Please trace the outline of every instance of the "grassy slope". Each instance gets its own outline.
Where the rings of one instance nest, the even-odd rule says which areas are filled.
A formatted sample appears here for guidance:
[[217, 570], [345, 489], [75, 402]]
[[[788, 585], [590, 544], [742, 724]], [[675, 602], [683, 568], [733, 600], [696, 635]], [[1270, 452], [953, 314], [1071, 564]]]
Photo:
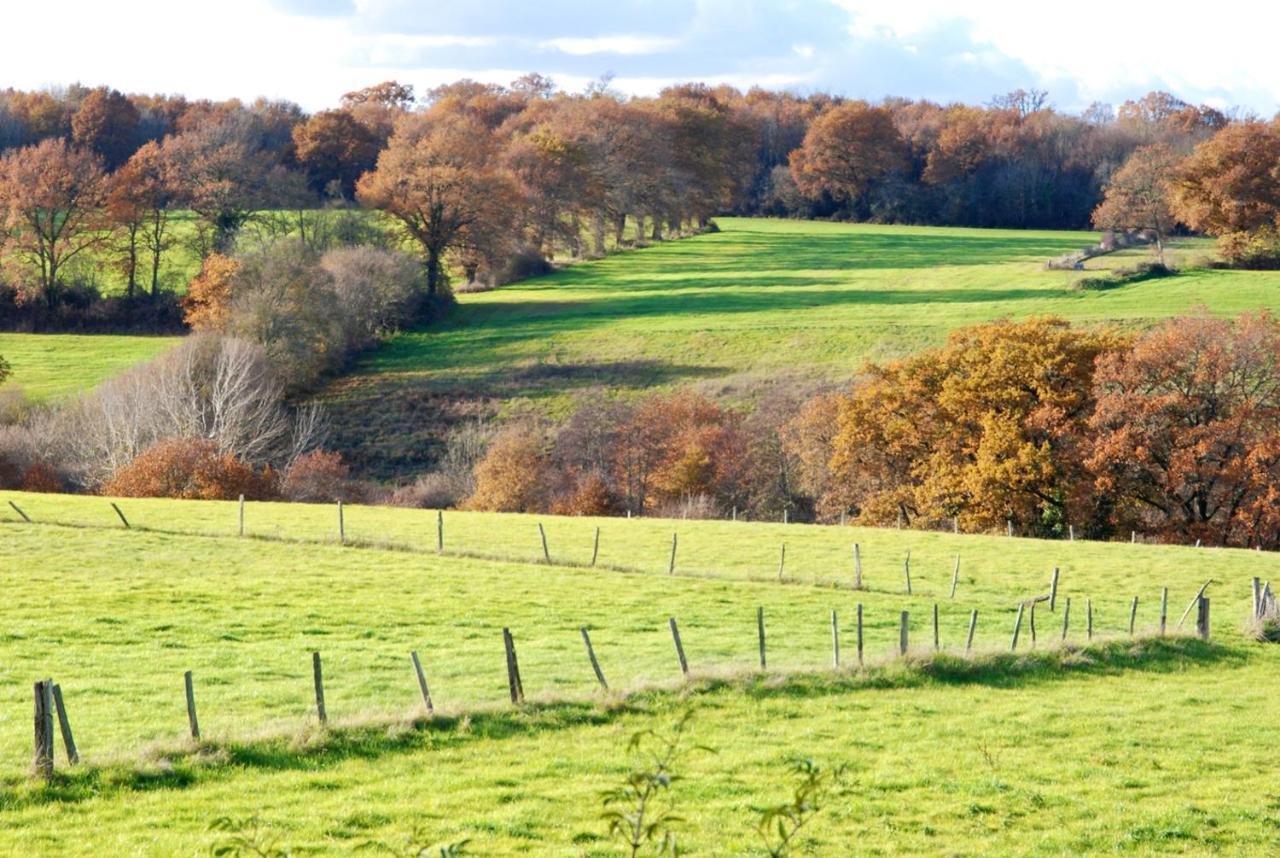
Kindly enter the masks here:
[[13, 368], [13, 377], [8, 383], [22, 388], [29, 397], [38, 400], [55, 399], [86, 390], [140, 362], [153, 358], [177, 342], [175, 337], [51, 334], [0, 333], [0, 353]]
[[920, 228], [724, 218], [721, 232], [612, 256], [488, 293], [461, 296], [459, 311], [437, 327], [401, 335], [366, 358], [353, 375], [334, 384], [328, 397], [335, 410], [339, 442], [361, 466], [380, 476], [420, 469], [428, 460], [442, 420], [500, 409], [564, 413], [575, 395], [604, 385], [624, 393], [662, 384], [701, 383], [714, 393], [746, 397], [768, 383], [848, 378], [865, 359], [900, 356], [940, 342], [955, 327], [996, 318], [1056, 314], [1085, 323], [1118, 322], [1137, 326], [1203, 305], [1225, 314], [1261, 306], [1277, 307], [1274, 273], [1207, 271], [1100, 293], [1067, 289], [1079, 273], [1042, 270], [1044, 260], [1093, 241], [1087, 233]]
[[[0, 851], [27, 848], [106, 854], [191, 854], [212, 842], [205, 828], [215, 816], [259, 814], [298, 850], [343, 850], [370, 837], [391, 838], [421, 821], [442, 839], [471, 836], [478, 854], [616, 855], [601, 843], [597, 795], [624, 772], [626, 736], [694, 707], [696, 739], [720, 750], [689, 765], [687, 847], [708, 855], [749, 846], [751, 809], [786, 797], [778, 766], [800, 754], [853, 764], [854, 786], [812, 828], [819, 851], [979, 854], [1101, 851], [1258, 853], [1280, 847], [1280, 794], [1263, 759], [1279, 738], [1270, 691], [1280, 660], [1278, 649], [1245, 644], [1235, 628], [1247, 605], [1247, 576], [1277, 577], [1278, 557], [1242, 551], [1035, 541], [859, 529], [645, 520], [544, 519], [554, 556], [585, 562], [595, 524], [603, 528], [601, 563], [644, 567], [643, 575], [364, 548], [234, 539], [235, 505], [130, 500], [121, 504], [136, 527], [219, 533], [218, 537], [119, 529], [104, 499], [10, 494], [36, 521], [60, 520], [89, 527], [27, 526], [9, 512], [0, 526], [0, 566], [9, 570], [0, 630]], [[131, 789], [73, 782], [51, 803], [17, 781], [29, 744], [30, 682], [51, 674], [63, 684], [86, 761], [133, 755], [148, 740], [174, 745], [184, 729], [181, 671], [194, 669], [205, 735], [244, 736], [272, 726], [294, 733], [310, 716], [309, 650], [324, 651], [331, 719], [411, 712], [417, 696], [405, 653], [419, 649], [440, 706], [499, 704], [505, 695], [499, 629], [513, 628], [528, 694], [590, 701], [595, 693], [576, 628], [587, 625], [615, 688], [676, 674], [665, 618], [678, 615], [693, 668], [745, 668], [754, 664], [754, 607], [767, 609], [771, 668], [820, 668], [829, 662], [829, 609], [842, 612], [846, 661], [852, 657], [852, 605], [866, 604], [869, 656], [881, 656], [895, 645], [897, 611], [910, 608], [916, 645], [928, 646], [927, 612], [949, 585], [951, 555], [958, 550], [964, 564], [957, 601], [942, 599], [943, 645], [958, 646], [969, 609], [980, 609], [980, 645], [1006, 647], [1014, 600], [1043, 589], [1050, 565], [1060, 565], [1080, 636], [1083, 599], [1094, 599], [1096, 627], [1112, 635], [1125, 629], [1129, 596], [1141, 595], [1140, 628], [1155, 624], [1159, 586], [1170, 586], [1175, 617], [1203, 577], [1214, 576], [1215, 633], [1225, 646], [1211, 653], [1177, 650], [1129, 670], [980, 675], [969, 683], [905, 678], [875, 689], [829, 674], [702, 693], [683, 703], [671, 695], [647, 696], [628, 707], [558, 706], [407, 735], [372, 731], [362, 741], [304, 752], [268, 745], [233, 752], [229, 766], [208, 771], [158, 768]], [[530, 560], [540, 550], [532, 517], [448, 513], [446, 547]], [[429, 512], [347, 508], [348, 537], [432, 546], [435, 520]], [[333, 508], [249, 504], [250, 534], [332, 538]], [[870, 591], [860, 594], [804, 582], [849, 576], [848, 545], [855, 538], [864, 546]], [[702, 577], [663, 575], [671, 530], [680, 532], [680, 569]], [[781, 538], [798, 583], [771, 582]], [[901, 556], [911, 548], [916, 598], [900, 594]]]

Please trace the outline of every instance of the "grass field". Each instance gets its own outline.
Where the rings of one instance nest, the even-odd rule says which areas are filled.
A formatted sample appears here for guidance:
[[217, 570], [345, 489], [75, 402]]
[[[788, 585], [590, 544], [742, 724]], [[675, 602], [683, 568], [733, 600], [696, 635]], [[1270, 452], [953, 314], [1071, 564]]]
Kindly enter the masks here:
[[[534, 412], [564, 415], [577, 397], [606, 388], [623, 396], [655, 386], [693, 384], [731, 400], [745, 400], [769, 385], [848, 380], [865, 360], [898, 357], [938, 343], [954, 328], [999, 318], [1054, 314], [1082, 323], [1140, 326], [1203, 306], [1223, 315], [1259, 307], [1280, 307], [1274, 273], [1203, 270], [1099, 293], [1068, 288], [1082, 273], [1043, 270], [1045, 260], [1094, 241], [1089, 233], [929, 228], [721, 218], [719, 232], [607, 257], [487, 293], [461, 295], [457, 312], [437, 326], [401, 335], [363, 359], [354, 374], [336, 382], [328, 392], [341, 448], [366, 472], [386, 478], [420, 470], [429, 463], [443, 423], [481, 414]], [[1188, 242], [1191, 255], [1208, 255], [1211, 244]]]
[[32, 399], [42, 401], [60, 398], [89, 389], [138, 363], [151, 359], [174, 345], [178, 340], [172, 337], [54, 334], [0, 333], [0, 354], [11, 366], [14, 374], [8, 383], [19, 387]]
[[[371, 839], [391, 841], [420, 823], [442, 842], [470, 837], [474, 855], [619, 855], [603, 837], [599, 796], [628, 770], [627, 736], [693, 711], [693, 739], [719, 752], [692, 756], [675, 790], [686, 818], [680, 842], [691, 854], [754, 854], [754, 809], [786, 799], [785, 763], [796, 755], [850, 766], [850, 779], [809, 830], [807, 846], [817, 854], [1267, 853], [1280, 847], [1280, 798], [1269, 753], [1280, 737], [1274, 704], [1280, 649], [1246, 642], [1240, 633], [1251, 575], [1280, 580], [1280, 558], [1247, 551], [1033, 540], [762, 523], [565, 519], [446, 512], [444, 556], [435, 556], [436, 518], [431, 512], [347, 507], [347, 546], [337, 545], [335, 508], [249, 503], [240, 540], [235, 504], [131, 500], [119, 502], [134, 528], [126, 532], [104, 498], [8, 494], [37, 524], [23, 524], [5, 502], [0, 528], [0, 565], [8, 571], [0, 617], [0, 852], [134, 855], [209, 854], [213, 818], [254, 816], [296, 854], [346, 852]], [[30, 747], [31, 682], [46, 675], [61, 682], [87, 769], [44, 789], [22, 778]], [[1040, 653], [978, 666], [929, 661], [932, 605], [939, 603], [943, 649], [962, 649], [969, 610], [979, 609], [978, 649], [1007, 650], [1017, 600], [1045, 591], [1053, 565], [1062, 569], [1058, 612], [1039, 611]], [[1215, 643], [1126, 644], [1129, 602], [1137, 594], [1139, 633], [1157, 625], [1160, 587], [1170, 587], [1171, 622], [1210, 576]], [[915, 669], [898, 660], [868, 673], [831, 671], [830, 610], [839, 611], [845, 665], [856, 660], [852, 629], [855, 604], [865, 605], [867, 661], [884, 662], [897, 644], [899, 611], [910, 610]], [[182, 754], [182, 671], [193, 670], [207, 748], [203, 763]], [[405, 729], [418, 701], [407, 652], [420, 651], [437, 706], [449, 713], [422, 730]], [[1085, 653], [1054, 651], [1066, 598], [1072, 598], [1072, 640], [1084, 640], [1084, 601], [1092, 599], [1097, 636], [1116, 641]], [[516, 712], [508, 705], [500, 636], [504, 625], [515, 635], [529, 704]], [[323, 651], [332, 733], [315, 731], [309, 652]], [[637, 696], [602, 698], [585, 657], [577, 628], [587, 626], [613, 689], [639, 689]], [[677, 616], [696, 681], [683, 690], [666, 622]], [[756, 674], [756, 607], [766, 610], [770, 673]], [[853, 541], [860, 545], [868, 591], [851, 591]], [[553, 564], [540, 563], [539, 520], [545, 524]], [[909, 549], [914, 596], [903, 594], [902, 560]], [[676, 575], [667, 576], [672, 531], [679, 534]], [[955, 601], [947, 597], [956, 553], [962, 568]], [[587, 568], [596, 526], [602, 530], [597, 569]], [[788, 545], [784, 582], [776, 578], [781, 543]]]

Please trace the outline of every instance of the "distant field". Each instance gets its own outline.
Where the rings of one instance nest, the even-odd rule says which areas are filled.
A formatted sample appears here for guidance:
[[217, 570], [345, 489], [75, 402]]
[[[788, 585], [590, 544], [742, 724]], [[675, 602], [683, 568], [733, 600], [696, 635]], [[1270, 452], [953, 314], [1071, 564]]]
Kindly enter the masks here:
[[[817, 854], [1269, 853], [1280, 847], [1280, 796], [1266, 752], [1280, 740], [1273, 707], [1280, 648], [1247, 643], [1240, 634], [1251, 574], [1280, 581], [1280, 556], [1245, 551], [958, 536], [871, 529], [749, 523], [560, 518], [446, 512], [444, 556], [435, 556], [436, 517], [429, 511], [347, 507], [346, 536], [368, 547], [338, 546], [334, 507], [249, 503], [245, 539], [236, 538], [235, 504], [130, 500], [119, 502], [135, 529], [126, 532], [104, 498], [5, 493], [0, 500], [0, 567], [10, 570], [0, 613], [0, 852], [151, 855], [209, 854], [213, 818], [254, 816], [296, 854], [353, 850], [370, 839], [391, 841], [420, 823], [439, 841], [471, 838], [473, 855], [621, 855], [603, 836], [599, 795], [627, 771], [626, 739], [692, 709], [694, 740], [717, 749], [682, 768], [682, 846], [691, 854], [755, 854], [754, 809], [786, 799], [785, 762], [797, 755], [850, 764], [850, 783], [813, 824], [804, 846]], [[1214, 647], [1177, 643], [1063, 656], [1063, 670], [1031, 662], [990, 673], [831, 672], [830, 610], [839, 611], [844, 664], [854, 663], [854, 605], [865, 605], [867, 659], [883, 662], [896, 646], [898, 613], [909, 609], [914, 652], [932, 650], [931, 607], [939, 603], [943, 649], [960, 651], [970, 610], [979, 609], [978, 650], [1007, 650], [1017, 600], [1045, 591], [1053, 565], [1062, 568], [1059, 611], [1039, 610], [1039, 649], [1052, 648], [1071, 598], [1071, 640], [1083, 642], [1087, 599], [1099, 639], [1126, 640], [1130, 598], [1139, 596], [1138, 633], [1157, 626], [1160, 587], [1170, 587], [1171, 625], [1204, 578], [1213, 577]], [[43, 791], [23, 780], [31, 742], [31, 682], [46, 675], [61, 683], [86, 765], [104, 765]], [[438, 707], [473, 715], [421, 731], [374, 725], [331, 741], [313, 730], [310, 651], [323, 652], [329, 717], [337, 724], [403, 724], [419, 703], [407, 651], [419, 650]], [[203, 732], [220, 746], [209, 768], [167, 754], [184, 746], [183, 670], [194, 671]], [[681, 693], [667, 619], [676, 615], [695, 676], [727, 671], [748, 677], [733, 685]], [[625, 703], [601, 699], [578, 634], [587, 625], [611, 687], [666, 686]], [[526, 693], [535, 703], [514, 714], [508, 705], [500, 639], [505, 625], [516, 639]], [[771, 674], [756, 678], [756, 606], [765, 607]], [[851, 591], [853, 541], [861, 546], [868, 592]], [[601, 527], [599, 569], [558, 565], [588, 563], [595, 527]], [[903, 594], [902, 561], [910, 549], [914, 597]], [[537, 522], [545, 524], [553, 563], [541, 563]], [[671, 532], [679, 533], [676, 575], [667, 576]], [[948, 598], [954, 554], [962, 558], [957, 597]], [[786, 542], [785, 583], [777, 581], [777, 557]], [[38, 523], [20, 524], [10, 499]]]
[[[1081, 292], [1067, 288], [1080, 272], [1044, 271], [1045, 260], [1096, 241], [1091, 233], [931, 228], [720, 218], [721, 232], [623, 253], [486, 293], [461, 295], [459, 311], [435, 327], [400, 335], [361, 361], [354, 374], [333, 384], [325, 397], [335, 412], [338, 442], [361, 468], [382, 478], [412, 472], [428, 465], [443, 425], [472, 415], [515, 412], [566, 413], [576, 398], [604, 386], [623, 395], [661, 385], [698, 384], [715, 394], [744, 400], [770, 384], [849, 379], [865, 360], [899, 357], [942, 342], [954, 328], [999, 318], [1054, 314], [1076, 321], [1140, 326], [1203, 306], [1223, 315], [1258, 307], [1280, 307], [1280, 278], [1275, 273], [1204, 271], [1104, 292]], [[1194, 255], [1209, 255], [1212, 246], [1194, 241]]]
[[0, 354], [12, 367], [14, 376], [5, 384], [19, 386], [35, 400], [50, 400], [84, 391], [138, 363], [151, 359], [176, 344], [179, 339], [172, 337], [0, 333]]

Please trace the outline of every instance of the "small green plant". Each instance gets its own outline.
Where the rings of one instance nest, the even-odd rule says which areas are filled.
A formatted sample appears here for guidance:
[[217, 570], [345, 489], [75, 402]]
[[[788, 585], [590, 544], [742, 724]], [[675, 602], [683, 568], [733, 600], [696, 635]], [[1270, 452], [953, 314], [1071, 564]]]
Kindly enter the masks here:
[[280, 835], [258, 817], [236, 818], [224, 816], [216, 819], [209, 825], [209, 830], [222, 833], [211, 848], [211, 854], [220, 858], [291, 858], [289, 847], [280, 845]]
[[426, 826], [415, 826], [411, 832], [403, 836], [398, 844], [389, 844], [379, 841], [370, 841], [363, 844], [363, 848], [375, 848], [399, 858], [455, 858], [463, 858], [466, 854], [466, 848], [470, 841], [465, 839], [453, 843], [441, 845], [431, 837]]
[[[651, 729], [634, 733], [628, 744], [628, 752], [637, 756], [644, 755], [647, 765], [628, 773], [623, 785], [603, 792], [603, 802], [606, 809], [602, 816], [610, 835], [624, 842], [632, 858], [647, 846], [653, 847], [657, 854], [675, 856], [679, 854], [674, 826], [682, 821], [671, 793], [672, 784], [679, 779], [674, 770], [686, 755], [695, 750], [715, 752], [704, 746], [686, 745], [687, 731], [693, 713], [685, 712], [666, 735]], [[650, 751], [648, 745], [656, 746]]]
[[790, 800], [761, 810], [757, 829], [765, 849], [770, 858], [782, 858], [789, 855], [800, 831], [815, 818], [832, 787], [842, 782], [848, 768], [843, 764], [825, 771], [812, 760], [806, 758], [792, 761], [791, 768], [798, 779]]

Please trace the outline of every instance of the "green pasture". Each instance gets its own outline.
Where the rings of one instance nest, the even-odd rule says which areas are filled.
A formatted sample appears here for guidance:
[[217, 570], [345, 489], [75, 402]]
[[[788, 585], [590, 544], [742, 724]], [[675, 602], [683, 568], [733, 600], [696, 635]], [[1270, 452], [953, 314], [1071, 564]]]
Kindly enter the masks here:
[[[1243, 638], [1251, 575], [1280, 580], [1276, 556], [1257, 552], [755, 523], [559, 518], [445, 512], [443, 555], [437, 555], [435, 512], [347, 506], [343, 513], [348, 546], [338, 545], [336, 507], [249, 503], [240, 539], [236, 503], [118, 500], [132, 527], [127, 531], [105, 498], [5, 493], [0, 534], [5, 593], [0, 622], [0, 850], [44, 854], [206, 855], [219, 841], [208, 825], [219, 816], [251, 817], [297, 854], [346, 853], [372, 840], [390, 842], [419, 825], [443, 842], [469, 838], [474, 855], [620, 855], [604, 837], [598, 796], [628, 770], [627, 737], [693, 711], [693, 739], [718, 751], [691, 757], [674, 792], [683, 805], [682, 846], [691, 854], [756, 854], [755, 810], [787, 798], [786, 762], [797, 755], [850, 766], [848, 779], [806, 834], [805, 847], [819, 854], [1054, 854], [1091, 852], [1259, 854], [1280, 847], [1280, 795], [1267, 751], [1280, 737], [1273, 701], [1280, 651]], [[63, 688], [84, 764], [46, 789], [25, 778], [31, 743], [31, 682], [50, 675]], [[1215, 642], [1155, 641], [1161, 588], [1170, 588], [1170, 626], [1209, 577]], [[1039, 605], [1035, 653], [1024, 624], [1018, 659], [988, 655], [1008, 651], [1017, 601], [1045, 592], [1054, 566], [1061, 570], [1057, 610]], [[938, 604], [942, 653], [960, 655], [971, 610], [978, 610], [977, 662], [931, 661], [933, 604]], [[515, 637], [528, 704], [510, 707], [501, 644], [504, 626]], [[190, 757], [182, 680], [192, 670], [206, 751]], [[331, 732], [316, 730], [310, 652], [322, 652]], [[423, 711], [407, 653], [420, 653], [440, 718], [411, 726]], [[1085, 604], [1093, 601], [1095, 648], [1058, 651], [1066, 600], [1071, 599], [1070, 642], [1085, 645]], [[683, 685], [667, 622], [677, 616], [694, 680]], [[587, 627], [613, 694], [600, 692], [586, 657], [579, 629]], [[756, 608], [765, 611], [769, 671], [758, 673]], [[864, 606], [866, 674], [856, 670], [855, 613]], [[909, 611], [912, 660], [895, 658], [902, 610]], [[832, 670], [831, 610], [838, 618], [844, 670]], [[851, 590], [853, 541], [861, 552], [866, 591]], [[1128, 641], [1129, 607], [1138, 595], [1137, 642]], [[902, 562], [910, 549], [913, 596], [906, 596]], [[956, 598], [949, 594], [955, 554], [962, 558]], [[544, 524], [552, 564], [542, 559], [538, 522]], [[602, 535], [596, 569], [589, 567], [596, 526]], [[669, 575], [671, 533], [678, 534], [675, 575]], [[788, 561], [779, 582], [776, 564], [785, 541]]]
[[58, 334], [0, 333], [0, 354], [11, 366], [14, 374], [6, 384], [21, 387], [27, 396], [38, 401], [56, 399], [87, 390], [139, 363], [155, 357], [178, 342], [176, 337]]

